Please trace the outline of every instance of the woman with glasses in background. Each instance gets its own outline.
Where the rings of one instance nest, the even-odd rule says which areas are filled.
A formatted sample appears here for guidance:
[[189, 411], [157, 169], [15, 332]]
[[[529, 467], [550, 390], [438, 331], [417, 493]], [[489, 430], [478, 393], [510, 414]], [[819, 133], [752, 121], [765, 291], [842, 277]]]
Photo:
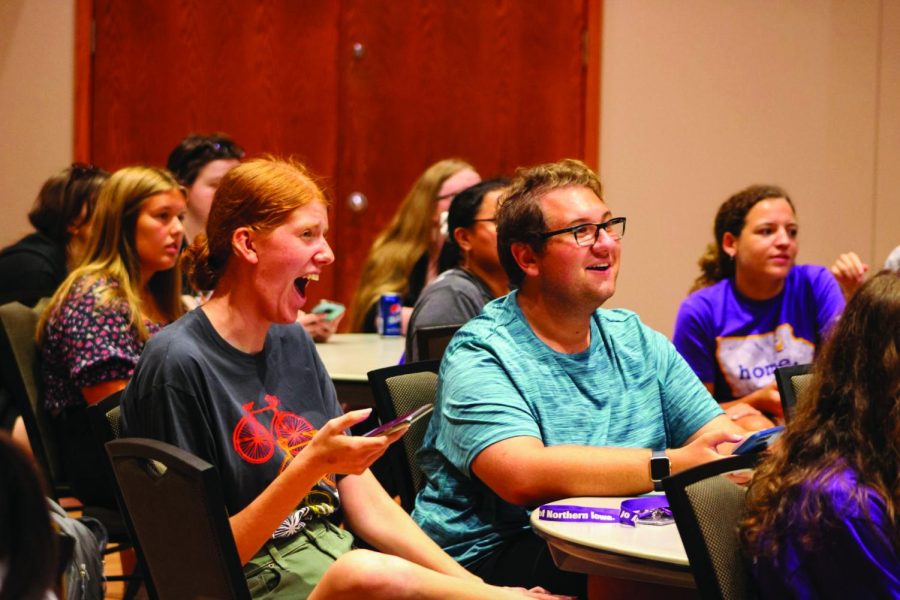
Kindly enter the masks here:
[[182, 245], [185, 198], [181, 187], [168, 171], [147, 167], [128, 167], [115, 172], [101, 189], [93, 221], [91, 234], [83, 261], [66, 279], [51, 299], [38, 324], [38, 342], [41, 353], [43, 376], [42, 402], [56, 422], [65, 471], [79, 499], [84, 503], [115, 506], [110, 486], [96, 460], [103, 460], [94, 446], [87, 420], [86, 407], [125, 387], [147, 339], [182, 314], [180, 274], [177, 264]]
[[784, 190], [776, 186], [754, 185], [734, 195], [719, 207], [714, 224], [715, 239], [699, 262], [702, 272], [678, 312], [673, 341], [678, 350], [731, 418], [747, 430], [763, 429], [784, 416], [774, 378], [776, 367], [812, 362], [816, 349], [843, 309], [844, 298], [836, 280], [825, 266], [794, 265], [798, 249], [798, 225], [793, 203]]
[[446, 325], [462, 325], [479, 313], [485, 304], [509, 291], [509, 281], [497, 255], [496, 215], [499, 198], [511, 180], [498, 178], [481, 182], [462, 191], [451, 202], [447, 219], [447, 239], [443, 247], [439, 262], [440, 275], [424, 289], [415, 306], [407, 326], [405, 358], [407, 362], [419, 360], [417, 334], [419, 328]]
[[433, 164], [421, 175], [405, 198], [391, 221], [375, 240], [363, 265], [359, 283], [351, 307], [351, 331], [376, 333], [376, 315], [379, 298], [386, 293], [400, 294], [402, 301], [402, 334], [406, 333], [406, 327], [414, 305], [425, 286], [433, 280], [439, 272], [438, 262], [445, 235], [441, 231], [441, 220], [455, 194], [481, 181], [480, 177], [471, 165], [459, 159], [446, 159]]

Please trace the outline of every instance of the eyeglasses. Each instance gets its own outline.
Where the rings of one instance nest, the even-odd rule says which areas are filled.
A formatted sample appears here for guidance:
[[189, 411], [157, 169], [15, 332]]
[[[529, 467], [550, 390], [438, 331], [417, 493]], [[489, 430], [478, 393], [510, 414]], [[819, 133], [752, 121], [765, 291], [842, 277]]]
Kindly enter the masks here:
[[544, 233], [541, 235], [541, 239], [547, 239], [553, 236], [571, 232], [578, 246], [590, 246], [597, 242], [601, 228], [615, 241], [619, 241], [624, 236], [626, 220], [626, 217], [617, 217], [601, 223], [585, 223], [565, 228]]

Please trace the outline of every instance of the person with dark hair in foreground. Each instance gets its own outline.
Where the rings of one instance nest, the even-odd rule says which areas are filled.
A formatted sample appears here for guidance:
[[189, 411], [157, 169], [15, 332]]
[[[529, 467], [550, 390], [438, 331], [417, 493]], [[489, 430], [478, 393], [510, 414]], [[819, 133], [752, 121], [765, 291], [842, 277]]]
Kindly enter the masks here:
[[0, 432], [0, 600], [43, 600], [56, 597], [51, 591], [55, 586], [54, 578], [57, 574], [57, 544], [40, 479], [32, 459], [16, 446], [4, 432]]
[[[328, 221], [326, 199], [302, 166], [288, 161], [257, 159], [246, 162], [226, 173], [213, 201], [205, 235], [198, 235], [185, 255], [186, 270], [199, 289], [213, 289], [211, 299], [150, 339], [122, 400], [124, 435], [159, 439], [176, 445], [213, 464], [220, 477], [234, 538], [252, 596], [259, 598], [485, 598], [544, 597], [544, 592], [488, 587], [440, 550], [378, 484], [368, 468], [404, 431], [377, 437], [349, 436], [345, 431], [371, 414], [369, 409], [342, 414], [333, 385], [307, 333], [295, 323], [296, 314], [306, 300], [309, 286], [335, 258], [326, 240]], [[354, 536], [331, 522], [339, 507], [349, 529], [386, 554], [352, 549]]]
[[469, 187], [456, 195], [450, 205], [447, 221], [447, 239], [441, 252], [440, 263], [441, 274], [425, 288], [416, 303], [407, 327], [405, 356], [408, 363], [418, 359], [417, 329], [423, 327], [463, 324], [479, 313], [487, 302], [509, 291], [508, 279], [499, 261], [496, 238], [496, 213], [502, 189], [510, 184], [508, 179], [490, 179]]
[[840, 320], [815, 362], [811, 390], [798, 405], [787, 430], [769, 456], [757, 468], [747, 496], [747, 513], [740, 530], [745, 551], [752, 559], [761, 598], [849, 598], [872, 599], [900, 598], [900, 393], [900, 272], [883, 271], [862, 285], [851, 298]]
[[529, 527], [529, 511], [544, 502], [577, 496], [619, 496], [641, 494], [660, 487], [662, 476], [722, 457], [726, 444], [740, 441], [740, 429], [728, 419], [671, 344], [627, 310], [598, 308], [615, 293], [625, 218], [614, 216], [602, 197], [599, 178], [581, 161], [567, 160], [520, 171], [501, 201], [498, 217], [498, 249], [501, 262], [516, 290], [489, 303], [453, 337], [441, 363], [438, 401], [418, 458], [428, 481], [418, 496], [413, 517], [448, 553], [490, 583], [501, 585], [540, 585], [562, 593], [584, 595], [586, 576], [557, 569], [545, 543]]

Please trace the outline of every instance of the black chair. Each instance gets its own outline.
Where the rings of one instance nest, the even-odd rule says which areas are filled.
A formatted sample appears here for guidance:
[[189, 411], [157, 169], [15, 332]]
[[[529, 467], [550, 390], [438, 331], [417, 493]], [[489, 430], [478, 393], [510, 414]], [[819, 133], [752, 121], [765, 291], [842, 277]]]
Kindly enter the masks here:
[[706, 600], [749, 600], [757, 597], [748, 565], [741, 552], [738, 534], [738, 524], [743, 514], [746, 489], [721, 475], [731, 472], [753, 468], [760, 458], [757, 453], [726, 458], [701, 465], [664, 479], [663, 486], [690, 564], [700, 597]]
[[105, 548], [104, 554], [116, 551], [121, 551], [131, 547], [135, 550], [138, 562], [138, 570], [131, 575], [107, 576], [108, 581], [127, 581], [124, 600], [128, 600], [137, 596], [142, 582], [151, 594], [152, 582], [142, 577], [141, 573], [146, 573], [147, 569], [141, 548], [131, 533], [133, 529], [128, 522], [129, 517], [120, 493], [116, 484], [115, 475], [105, 449], [105, 444], [120, 437], [121, 430], [120, 421], [121, 414], [120, 409], [121, 396], [124, 390], [118, 390], [97, 403], [87, 406], [87, 417], [98, 454], [97, 463], [105, 472], [110, 485], [110, 491], [115, 497], [120, 510], [116, 514], [106, 516], [107, 521], [115, 519], [115, 530], [110, 531], [110, 541], [117, 545]]
[[781, 400], [786, 423], [792, 418], [795, 410], [797, 401], [806, 394], [812, 381], [812, 364], [803, 364], [776, 368], [775, 377]]
[[[377, 414], [381, 423], [385, 423], [414, 409], [429, 403], [434, 403], [437, 397], [438, 371], [439, 361], [432, 360], [382, 368], [368, 372], [368, 378], [375, 400]], [[420, 419], [411, 425], [399, 442], [392, 445], [387, 452], [391, 473], [403, 507], [408, 512], [412, 510], [417, 493], [424, 484], [424, 476], [416, 461], [415, 454], [420, 447], [431, 416]]]
[[212, 465], [174, 446], [160, 441], [136, 438], [123, 438], [109, 442], [106, 446], [124, 503], [127, 508], [134, 536], [140, 542], [152, 587], [151, 597], [161, 599], [207, 598], [249, 600], [250, 596], [229, 523], [218, 475]]
[[49, 416], [43, 407], [40, 392], [39, 356], [35, 336], [41, 308], [30, 308], [17, 302], [0, 305], [0, 374], [6, 390], [11, 396], [24, 422], [32, 451], [50, 487], [49, 491], [54, 500], [72, 495], [71, 488], [65, 479], [56, 440], [56, 433]]
[[418, 361], [441, 360], [445, 350], [453, 336], [464, 324], [456, 324], [454, 325], [447, 325], [423, 327], [416, 328], [415, 332], [417, 353], [418, 352]]

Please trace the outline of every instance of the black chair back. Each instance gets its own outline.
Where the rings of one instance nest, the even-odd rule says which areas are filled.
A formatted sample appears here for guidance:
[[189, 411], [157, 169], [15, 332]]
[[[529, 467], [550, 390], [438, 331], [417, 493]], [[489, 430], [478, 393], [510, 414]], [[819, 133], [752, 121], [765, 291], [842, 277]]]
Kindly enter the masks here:
[[35, 338], [41, 307], [31, 308], [17, 302], [0, 305], [0, 376], [6, 389], [11, 396], [24, 422], [32, 451], [50, 486], [50, 492], [56, 501], [61, 497], [71, 495], [71, 489], [65, 480], [60, 455], [58, 450], [56, 433], [49, 416], [43, 406], [40, 391], [39, 354]]
[[218, 475], [212, 465], [174, 446], [155, 440], [135, 438], [122, 438], [109, 442], [106, 446], [135, 537], [140, 544], [156, 597], [162, 600], [190, 598], [205, 598], [249, 600], [250, 596], [229, 523]]
[[417, 328], [415, 332], [418, 357], [419, 361], [437, 360], [440, 361], [454, 334], [461, 328], [463, 324], [457, 324], [453, 325], [447, 325], [424, 327]]
[[758, 453], [725, 458], [701, 465], [664, 479], [663, 486], [688, 557], [700, 597], [706, 600], [749, 600], [757, 597], [749, 568], [741, 552], [738, 534], [738, 524], [743, 515], [745, 500], [745, 488], [720, 475], [754, 467], [759, 458]]
[[[438, 380], [437, 373], [440, 361], [432, 360], [382, 368], [368, 372], [368, 378], [375, 399], [377, 414], [381, 423], [385, 423], [414, 409], [436, 401]], [[413, 508], [416, 494], [424, 484], [424, 476], [416, 460], [415, 455], [422, 443], [431, 416], [427, 416], [420, 419], [411, 425], [400, 441], [392, 445], [387, 451], [390, 467], [403, 508], [409, 512]]]
[[786, 423], [792, 418], [798, 401], [806, 395], [812, 381], [812, 364], [803, 364], [777, 368], [774, 373], [782, 404], [785, 419]]

